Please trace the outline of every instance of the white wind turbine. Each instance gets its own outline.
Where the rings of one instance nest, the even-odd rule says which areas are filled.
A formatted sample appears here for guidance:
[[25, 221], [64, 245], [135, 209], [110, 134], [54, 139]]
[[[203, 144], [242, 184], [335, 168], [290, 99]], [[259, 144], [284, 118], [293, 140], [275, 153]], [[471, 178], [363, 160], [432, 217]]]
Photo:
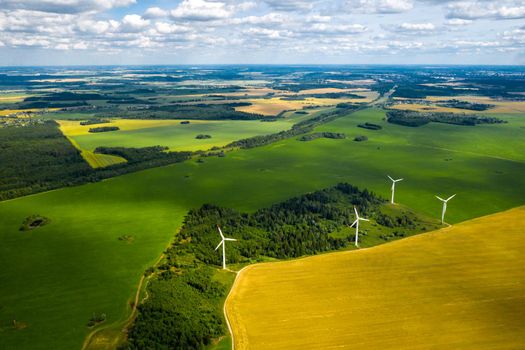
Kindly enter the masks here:
[[395, 188], [395, 184], [398, 182], [403, 181], [403, 178], [399, 179], [394, 179], [388, 175], [387, 176], [392, 182], [391, 193], [392, 191], [391, 198], [391, 204], [395, 204], [394, 202]]
[[447, 202], [453, 198], [454, 198], [456, 194], [455, 194], [446, 199], [447, 200], [440, 198], [442, 197], [436, 196], [436, 198], [443, 202], [443, 206], [441, 220], [442, 225], [444, 223], [444, 219], [447, 207]]
[[236, 241], [236, 239], [228, 238], [224, 237], [224, 236], [220, 227], [217, 225], [218, 230], [221, 237], [221, 241], [215, 249], [216, 251], [222, 244], [222, 261], [223, 269], [226, 269], [226, 260], [225, 245], [225, 241]]
[[356, 219], [352, 224], [350, 227], [352, 227], [355, 225], [356, 225], [355, 244], [356, 247], [358, 247], [358, 241], [359, 225], [359, 221], [370, 221], [370, 220], [363, 218], [359, 217], [359, 215], [355, 206], [354, 205], [355, 216], [356, 214]]

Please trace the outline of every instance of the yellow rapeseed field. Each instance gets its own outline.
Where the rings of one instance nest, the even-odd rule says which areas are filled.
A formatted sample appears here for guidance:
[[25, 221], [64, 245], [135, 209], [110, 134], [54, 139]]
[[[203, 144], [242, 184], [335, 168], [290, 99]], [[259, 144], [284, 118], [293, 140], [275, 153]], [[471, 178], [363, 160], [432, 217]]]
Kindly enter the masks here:
[[525, 206], [508, 211], [466, 222], [451, 227], [364, 250], [333, 253], [291, 261], [251, 265], [241, 272], [226, 303], [226, 310], [233, 329], [236, 350], [251, 349], [395, 349], [525, 349]]

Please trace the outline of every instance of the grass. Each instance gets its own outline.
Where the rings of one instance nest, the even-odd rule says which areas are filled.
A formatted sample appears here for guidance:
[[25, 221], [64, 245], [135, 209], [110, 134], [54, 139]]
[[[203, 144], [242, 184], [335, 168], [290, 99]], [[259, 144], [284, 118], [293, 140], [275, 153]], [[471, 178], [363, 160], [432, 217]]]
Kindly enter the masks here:
[[[107, 324], [127, 319], [129, 304], [143, 271], [154, 263], [180, 226], [187, 210], [210, 202], [244, 211], [251, 211], [294, 196], [345, 181], [374, 191], [388, 198], [391, 185], [385, 175], [406, 178], [396, 189], [396, 201], [433, 217], [439, 217], [441, 204], [433, 195], [459, 193], [449, 204], [446, 221], [454, 223], [524, 204], [525, 166], [524, 156], [517, 151], [525, 141], [517, 137], [523, 130], [519, 117], [503, 116], [511, 122], [505, 125], [466, 127], [432, 124], [419, 128], [407, 128], [382, 122], [384, 111], [367, 110], [336, 120], [317, 129], [347, 133], [350, 139], [342, 140], [319, 139], [308, 143], [290, 139], [256, 149], [229, 152], [225, 158], [207, 158], [203, 164], [192, 161], [126, 175], [96, 183], [49, 192], [0, 203], [0, 278], [3, 282], [0, 286], [0, 349], [64, 349], [79, 348], [89, 331], [86, 325], [93, 312], [107, 314]], [[51, 219], [51, 224], [21, 235], [18, 229], [25, 218], [37, 213]], [[357, 128], [357, 124], [366, 122], [383, 123], [383, 131], [373, 131]], [[14, 318], [28, 325], [19, 330], [8, 328]], [[366, 134], [370, 141], [358, 143], [351, 140], [357, 134]], [[135, 236], [131, 244], [117, 240], [124, 234]], [[481, 147], [476, 137], [484, 142]]]
[[[290, 128], [296, 119], [292, 118], [285, 120], [281, 120], [273, 122], [247, 121], [203, 121], [193, 120], [188, 124], [180, 124], [181, 120], [141, 120], [115, 119], [110, 123], [103, 124], [103, 126], [117, 126], [121, 130], [108, 133], [89, 133], [89, 129], [94, 125], [80, 126], [79, 121], [61, 120], [60, 123], [62, 132], [76, 142], [81, 149], [91, 151], [100, 146], [117, 147], [143, 147], [159, 145], [168, 147], [172, 151], [186, 151], [207, 150], [215, 146], [224, 146], [233, 141], [258, 135], [270, 134]], [[196, 139], [197, 134], [208, 134], [213, 137], [209, 139]]]
[[398, 349], [402, 348], [423, 349], [516, 349], [525, 347], [523, 333], [525, 298], [524, 270], [525, 256], [521, 253], [525, 247], [525, 206], [506, 212], [465, 222], [456, 226], [413, 237], [362, 251], [335, 253], [291, 261], [253, 265], [243, 270], [227, 301], [226, 307], [233, 329], [236, 349], [324, 349], [350, 346], [354, 349]]

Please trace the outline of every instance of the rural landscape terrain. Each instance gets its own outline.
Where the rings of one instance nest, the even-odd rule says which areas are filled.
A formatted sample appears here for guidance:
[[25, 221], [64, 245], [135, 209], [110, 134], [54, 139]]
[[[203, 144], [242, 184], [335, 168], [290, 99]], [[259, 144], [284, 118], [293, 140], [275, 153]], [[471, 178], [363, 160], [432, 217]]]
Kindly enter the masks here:
[[525, 207], [525, 71], [522, 66], [370, 65], [150, 65], [136, 66], [0, 67], [0, 349], [326, 349], [344, 347], [359, 349], [525, 349]]

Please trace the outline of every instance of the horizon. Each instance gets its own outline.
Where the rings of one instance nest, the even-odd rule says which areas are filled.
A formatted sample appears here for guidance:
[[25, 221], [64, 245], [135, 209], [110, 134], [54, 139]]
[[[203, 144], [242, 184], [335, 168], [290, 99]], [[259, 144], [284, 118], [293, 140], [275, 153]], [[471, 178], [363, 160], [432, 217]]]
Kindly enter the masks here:
[[325, 64], [371, 64], [388, 65], [392, 64], [515, 65], [525, 65], [525, 7], [520, 0], [337, 0], [293, 0], [282, 2], [274, 0], [253, 1], [247, 0], [181, 0], [177, 1], [157, 0], [67, 0], [0, 0], [0, 66], [137, 65], [270, 64], [278, 65]]
[[195, 68], [208, 66], [223, 67], [232, 67], [259, 66], [263, 67], [266, 66], [273, 67], [277, 66], [296, 67], [323, 67], [327, 66], [338, 67], [351, 67], [355, 66], [360, 67], [422, 67], [426, 68], [437, 67], [512, 67], [525, 68], [525, 64], [467, 64], [425, 63], [388, 64], [376, 63], [364, 64], [366, 63], [278, 63], [213, 63], [193, 64], [189, 63], [179, 64], [175, 63], [157, 64], [152, 63], [150, 64], [74, 64], [52, 65], [0, 65], [0, 68], [53, 68], [76, 67], [91, 67], [95, 68], [110, 67], [197, 67]]

